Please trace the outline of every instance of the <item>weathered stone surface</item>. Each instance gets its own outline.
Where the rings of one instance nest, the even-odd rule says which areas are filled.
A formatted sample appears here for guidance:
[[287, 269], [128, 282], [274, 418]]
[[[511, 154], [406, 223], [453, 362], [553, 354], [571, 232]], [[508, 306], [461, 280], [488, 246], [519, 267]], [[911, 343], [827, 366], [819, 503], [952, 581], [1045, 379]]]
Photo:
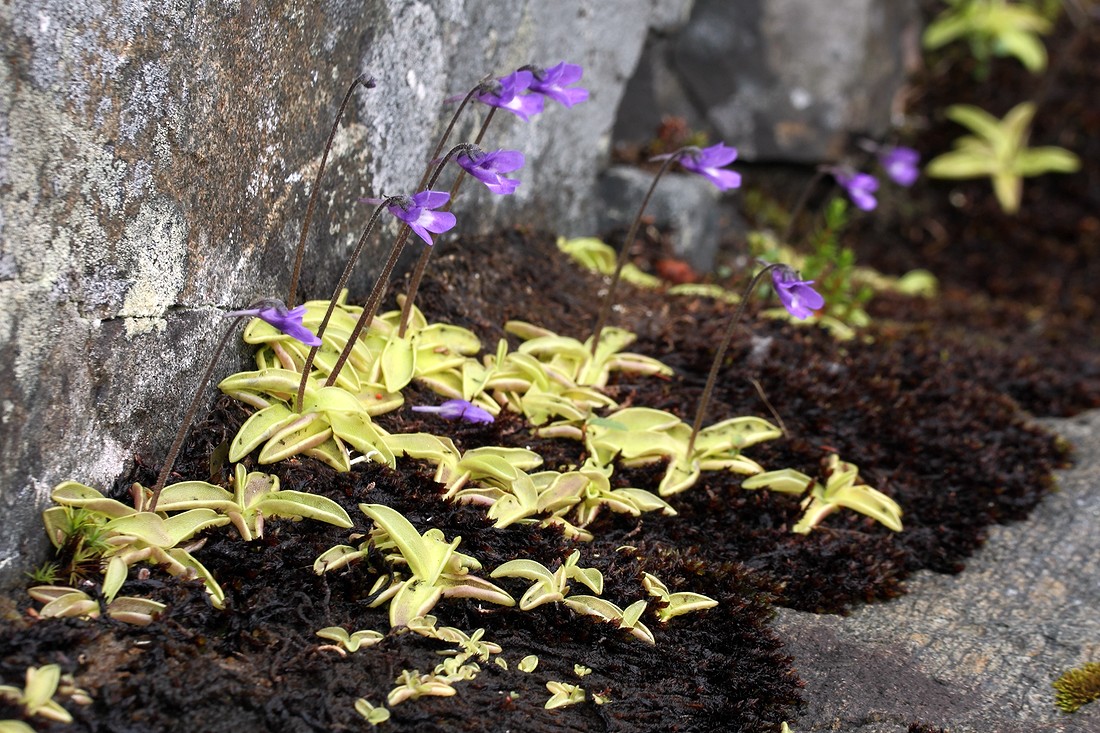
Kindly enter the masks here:
[[846, 618], [782, 611], [778, 627], [801, 678], [806, 682], [807, 709], [791, 726], [796, 731], [841, 731], [845, 733], [904, 733], [911, 722], [919, 721], [957, 733], [1095, 733], [1100, 730], [1100, 703], [1089, 704], [1070, 716], [1055, 709], [1052, 683], [1064, 670], [1100, 660], [1100, 476], [1100, 411], [1074, 418], [1044, 423], [1074, 443], [1078, 464], [1060, 475], [1060, 491], [1046, 498], [1026, 522], [992, 528], [988, 542], [956, 577], [919, 572], [909, 584], [909, 594], [897, 601], [863, 608]]
[[[486, 0], [328, 0], [320, 4], [207, 0], [161, 3], [44, 0], [0, 5], [0, 289], [0, 503], [4, 514], [0, 543], [0, 582], [12, 582], [37, 558], [44, 541], [38, 518], [52, 484], [68, 478], [103, 487], [137, 451], [155, 462], [171, 436], [228, 308], [241, 307], [258, 296], [285, 295], [293, 251], [325, 136], [349, 82], [361, 72], [374, 74], [379, 88], [359, 93], [335, 140], [308, 246], [303, 294], [326, 296], [371, 210], [357, 197], [402, 192], [413, 186], [446, 119], [440, 100], [466, 91], [486, 73], [505, 73], [524, 63], [552, 64], [564, 59], [584, 65], [591, 101], [568, 111], [550, 102], [544, 115], [527, 125], [502, 112], [485, 145], [518, 148], [529, 156], [519, 193], [506, 203], [469, 190], [457, 209], [465, 231], [514, 220], [576, 234], [590, 233], [595, 222], [591, 193], [625, 78], [631, 75], [651, 18], [663, 26], [684, 15], [687, 0], [522, 2], [503, 3]], [[352, 289], [363, 295], [380, 258], [369, 251]], [[246, 364], [240, 353], [226, 356], [223, 371]], [[476, 124], [468, 117], [456, 140]]]
[[[719, 231], [718, 190], [705, 179], [694, 175], [666, 173], [659, 182], [646, 208], [646, 216], [651, 217], [657, 226], [672, 228], [673, 253], [687, 261], [699, 272], [711, 269], [718, 246]], [[616, 166], [609, 169], [600, 177], [598, 194], [604, 205], [597, 223], [597, 230], [602, 232], [618, 227], [629, 227], [637, 214], [638, 209], [653, 181], [654, 173], [632, 167]]]
[[906, 39], [916, 39], [916, 2], [868, 0], [698, 0], [688, 24], [674, 37], [653, 36], [639, 64], [639, 73], [631, 83], [615, 130], [620, 139], [639, 141], [651, 137], [662, 114], [682, 115], [693, 126], [710, 128], [717, 137], [738, 148], [744, 161], [818, 162], [838, 156], [849, 133], [880, 134], [889, 127], [892, 99], [904, 80], [902, 55]]

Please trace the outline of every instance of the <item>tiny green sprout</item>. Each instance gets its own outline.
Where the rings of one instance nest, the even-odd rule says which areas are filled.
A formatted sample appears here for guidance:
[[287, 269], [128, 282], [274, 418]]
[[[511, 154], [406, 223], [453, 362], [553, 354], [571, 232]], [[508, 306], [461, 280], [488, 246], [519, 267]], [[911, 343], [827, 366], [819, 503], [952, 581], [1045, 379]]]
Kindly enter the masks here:
[[395, 681], [398, 686], [391, 690], [387, 697], [387, 704], [391, 707], [410, 699], [414, 700], [424, 696], [432, 696], [447, 697], [456, 695], [456, 691], [450, 683], [443, 681], [434, 674], [420, 674], [418, 670], [403, 670]]
[[1047, 65], [1047, 53], [1039, 36], [1051, 32], [1051, 22], [1024, 3], [1011, 3], [1006, 0], [948, 0], [950, 7], [944, 10], [925, 30], [922, 39], [924, 49], [933, 50], [960, 39], [965, 39], [970, 43], [972, 54], [980, 63], [978, 75], [981, 79], [988, 75], [988, 60], [990, 56], [1015, 56], [1032, 74], [1042, 71]]
[[583, 665], [579, 664], [574, 664], [574, 674], [578, 677], [583, 677], [588, 675], [592, 673], [592, 669]]
[[540, 662], [536, 655], [527, 655], [521, 660], [517, 666], [520, 671], [527, 673], [534, 672]]
[[767, 488], [778, 492], [798, 495], [809, 492], [802, 502], [803, 516], [791, 530], [796, 533], [807, 534], [827, 516], [838, 509], [847, 508], [861, 513], [874, 519], [894, 531], [902, 531], [901, 515], [903, 511], [894, 500], [870, 486], [859, 482], [859, 468], [853, 464], [841, 461], [837, 455], [832, 454], [825, 460], [824, 471], [827, 480], [824, 485], [808, 476], [790, 468], [758, 474], [743, 481], [742, 488], [749, 489]]
[[376, 706], [363, 698], [358, 698], [354, 704], [354, 708], [371, 726], [376, 726], [389, 720], [391, 715], [389, 710], [382, 706]]
[[350, 634], [341, 627], [326, 627], [316, 632], [316, 636], [336, 642], [337, 647], [352, 653], [364, 648], [372, 646], [383, 639], [384, 635], [379, 632], [371, 630], [359, 630]]
[[26, 573], [27, 577], [34, 583], [38, 585], [52, 585], [56, 583], [60, 575], [61, 570], [59, 564], [55, 562], [48, 561]]
[[580, 686], [562, 682], [554, 681], [550, 681], [546, 683], [547, 690], [551, 693], [551, 697], [544, 705], [544, 709], [554, 709], [584, 702], [585, 698], [585, 691]]
[[0, 720], [0, 733], [36, 733], [34, 728], [33, 728], [23, 721], [15, 720]]
[[494, 663], [502, 669], [504, 670], [508, 670], [509, 666], [506, 660], [502, 657], [494, 657]]
[[717, 601], [701, 594], [686, 592], [671, 593], [665, 584], [655, 576], [649, 573], [644, 573], [642, 584], [649, 594], [658, 598], [665, 606], [657, 610], [658, 619], [663, 623], [667, 623], [671, 618], [691, 612], [709, 609], [718, 605]]
[[444, 655], [452, 655], [463, 660], [476, 658], [483, 662], [488, 662], [492, 654], [499, 654], [502, 650], [499, 645], [488, 641], [482, 641], [485, 632], [485, 628], [480, 628], [468, 635], [460, 629], [453, 627], [442, 627], [435, 630], [433, 637], [456, 645], [458, 650], [444, 650], [437, 653]]
[[61, 680], [61, 670], [58, 664], [48, 664], [41, 667], [28, 667], [25, 673], [25, 684], [23, 688], [5, 685], [0, 685], [0, 695], [17, 705], [22, 705], [26, 716], [38, 716], [54, 722], [65, 723], [72, 723], [73, 719], [70, 713], [53, 699]]
[[791, 729], [786, 721], [781, 722], [780, 733], [794, 733], [792, 729]]
[[[28, 594], [34, 599], [45, 604], [38, 612], [40, 618], [98, 618], [101, 610], [100, 603], [85, 592], [66, 586], [47, 586], [34, 586], [28, 590]], [[150, 599], [128, 596], [120, 596], [105, 599], [106, 611], [108, 616], [116, 620], [136, 626], [148, 626], [168, 607], [164, 604]], [[104, 595], [107, 596], [105, 583]]]
[[1056, 691], [1055, 706], [1067, 713], [1073, 713], [1085, 704], [1100, 699], [1100, 663], [1093, 662], [1065, 672], [1056, 680], [1052, 684]]
[[974, 134], [961, 136], [954, 144], [955, 149], [931, 160], [925, 169], [928, 176], [941, 178], [962, 179], [987, 176], [991, 178], [995, 194], [1003, 210], [1012, 215], [1018, 211], [1022, 196], [1022, 179], [1051, 172], [1072, 173], [1080, 169], [1080, 160], [1075, 154], [1060, 147], [1050, 146], [1031, 148], [1027, 147], [1030, 125], [1037, 109], [1033, 103], [1025, 102], [1011, 109], [1001, 121], [979, 108], [969, 105], [953, 105], [947, 108], [946, 115], [954, 121], [970, 129]]
[[600, 705], [608, 704], [611, 700], [610, 696], [598, 694], [593, 693], [592, 698], [593, 704]]

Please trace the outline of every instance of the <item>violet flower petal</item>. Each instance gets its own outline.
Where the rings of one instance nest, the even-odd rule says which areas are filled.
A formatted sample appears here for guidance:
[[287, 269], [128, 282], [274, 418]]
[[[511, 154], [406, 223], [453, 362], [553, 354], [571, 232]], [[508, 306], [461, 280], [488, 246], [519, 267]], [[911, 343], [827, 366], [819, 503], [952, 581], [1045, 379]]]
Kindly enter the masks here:
[[222, 315], [226, 317], [251, 316], [260, 318], [281, 332], [309, 346], [320, 346], [322, 342], [316, 335], [302, 324], [306, 309], [304, 304], [288, 310], [283, 302], [277, 299], [271, 298], [259, 301], [253, 308], [228, 312]]
[[513, 193], [519, 185], [520, 181], [504, 177], [503, 173], [513, 171], [523, 166], [525, 158], [519, 151], [499, 150], [487, 153], [476, 149], [460, 153], [456, 158], [456, 162], [469, 173], [483, 183], [494, 193], [504, 195]]
[[541, 96], [534, 94], [526, 94], [533, 80], [533, 76], [530, 71], [520, 70], [499, 79], [493, 80], [484, 85], [483, 91], [476, 94], [475, 98], [486, 104], [510, 111], [525, 121], [529, 121], [530, 117], [541, 112], [544, 107], [544, 100]]
[[798, 274], [788, 266], [779, 266], [772, 270], [771, 274], [775, 290], [784, 308], [794, 317], [800, 319], [805, 319], [824, 306], [824, 298], [810, 286], [814, 281], [800, 280]]
[[430, 246], [434, 243], [429, 233], [438, 234], [447, 231], [455, 226], [456, 222], [454, 215], [448, 212], [436, 212], [431, 209], [447, 204], [450, 197], [448, 193], [435, 191], [422, 191], [411, 197], [403, 197], [403, 201], [391, 204], [387, 208], [394, 216], [403, 221], [423, 240]]
[[869, 174], [858, 173], [842, 170], [834, 170], [834, 175], [837, 181], [846, 191], [849, 197], [857, 207], [864, 211], [870, 211], [876, 208], [877, 202], [874, 193], [879, 187], [879, 181]]
[[589, 93], [587, 89], [578, 87], [566, 88], [570, 85], [580, 81], [583, 74], [583, 68], [579, 65], [562, 62], [539, 73], [535, 73], [529, 87], [531, 91], [545, 96], [554, 100], [567, 107], [571, 107], [588, 99]]
[[[712, 182], [719, 190], [724, 191], [739, 187], [741, 183], [741, 174], [722, 168], [731, 163], [737, 158], [737, 149], [719, 143], [713, 146], [700, 150], [688, 152], [680, 157], [679, 162], [684, 169], [703, 176]], [[668, 156], [657, 156], [656, 160]]]
[[460, 419], [466, 422], [475, 423], [493, 423], [494, 419], [491, 413], [465, 400], [459, 399], [451, 399], [438, 406], [413, 406], [412, 410], [418, 412], [435, 413], [448, 420]]
[[880, 163], [886, 172], [889, 178], [899, 185], [906, 187], [912, 186], [919, 176], [919, 153], [911, 148], [900, 146], [884, 148], [879, 155]]

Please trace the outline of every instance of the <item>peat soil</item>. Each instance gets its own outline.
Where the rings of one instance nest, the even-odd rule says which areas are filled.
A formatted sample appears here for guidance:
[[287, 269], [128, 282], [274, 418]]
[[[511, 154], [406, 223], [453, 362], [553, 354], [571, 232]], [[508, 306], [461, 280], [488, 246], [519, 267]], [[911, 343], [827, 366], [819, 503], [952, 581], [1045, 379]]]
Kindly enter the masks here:
[[[446, 598], [433, 611], [440, 621], [500, 644], [507, 669], [489, 661], [451, 697], [425, 697], [393, 706], [385, 729], [407, 731], [772, 731], [799, 709], [799, 682], [770, 623], [776, 605], [831, 614], [898, 596], [915, 569], [957, 573], [994, 523], [1022, 520], [1051, 487], [1051, 471], [1070, 460], [1064, 443], [1030, 423], [1029, 416], [1067, 415], [1100, 404], [1100, 310], [1098, 296], [1100, 181], [1099, 47], [1095, 25], [1079, 42], [1064, 22], [1051, 48], [1054, 81], [1046, 85], [1000, 63], [987, 87], [976, 86], [948, 54], [919, 81], [910, 109], [926, 124], [913, 141], [928, 159], [961, 132], [941, 117], [945, 103], [976, 102], [998, 115], [1031, 95], [1043, 97], [1032, 140], [1074, 148], [1086, 164], [1081, 174], [1028, 180], [1020, 216], [1001, 215], [984, 182], [921, 182], [903, 198], [885, 193], [876, 216], [856, 218], [847, 238], [862, 262], [896, 274], [917, 266], [933, 270], [944, 288], [933, 300], [881, 293], [868, 306], [874, 322], [859, 338], [839, 343], [821, 328], [756, 317], [767, 302], [753, 303], [728, 354], [706, 421], [753, 414], [782, 424], [786, 436], [745, 451], [768, 470], [790, 467], [814, 476], [831, 453], [860, 466], [862, 478], [900, 503], [905, 530], [897, 534], [854, 512], [838, 511], [806, 537], [789, 532], [800, 513], [797, 497], [742, 489], [739, 474], [706, 473], [693, 489], [669, 498], [678, 516], [602, 514], [590, 528], [596, 539], [580, 546], [583, 566], [598, 567], [607, 579], [603, 596], [623, 606], [643, 597], [641, 572], [652, 572], [674, 589], [711, 595], [720, 605], [661, 624], [650, 607], [642, 619], [657, 637], [655, 646], [551, 603], [529, 612]], [[230, 526], [209, 531], [197, 556], [226, 589], [227, 610], [213, 610], [202, 587], [159, 572], [132, 573], [121, 593], [165, 601], [168, 611], [146, 628], [101, 620], [37, 619], [26, 595], [4, 599], [0, 639], [0, 679], [20, 686], [25, 668], [57, 662], [93, 700], [84, 707], [60, 696], [73, 724], [26, 719], [38, 731], [362, 731], [367, 725], [352, 706], [359, 697], [382, 705], [402, 670], [431, 671], [445, 645], [411, 633], [390, 632], [385, 610], [369, 607], [371, 587], [390, 571], [378, 557], [321, 577], [311, 570], [319, 553], [371, 528], [358, 503], [387, 503], [422, 531], [435, 526], [489, 570], [508, 560], [526, 556], [553, 568], [577, 546], [552, 529], [519, 525], [496, 531], [479, 508], [444, 502], [429, 466], [402, 459], [395, 471], [364, 462], [342, 475], [308, 458], [268, 466], [286, 489], [308, 490], [342, 503], [357, 526], [350, 532], [316, 522], [268, 521], [263, 539], [245, 544]], [[471, 328], [491, 352], [509, 319], [525, 320], [583, 340], [591, 329], [604, 280], [578, 268], [557, 252], [552, 235], [518, 229], [439, 244], [418, 303], [429, 319]], [[639, 335], [631, 350], [659, 358], [676, 371], [670, 379], [616, 375], [607, 390], [622, 406], [647, 404], [691, 421], [718, 339], [733, 309], [722, 302], [625, 287], [613, 322]], [[524, 446], [540, 452], [548, 469], [581, 463], [580, 443], [535, 438], [521, 418], [506, 412], [492, 425], [451, 424], [407, 409], [441, 399], [415, 386], [406, 390], [406, 407], [377, 419], [386, 430], [448, 434], [462, 450], [484, 445]], [[191, 434], [173, 480], [228, 481], [229, 471], [216, 457], [252, 409], [223, 397]], [[314, 634], [326, 625], [389, 632], [380, 644], [344, 656]], [[581, 685], [586, 702], [555, 710], [543, 710], [551, 679]], [[152, 484], [160, 459], [146, 456], [110, 493], [124, 501], [132, 481]], [[655, 489], [662, 467], [617, 472], [616, 485]], [[21, 707], [0, 698], [0, 720], [22, 718]], [[541, 660], [534, 673], [519, 672], [517, 662], [532, 653]], [[518, 598], [528, 584], [504, 579], [499, 583]], [[94, 594], [102, 580], [92, 572], [85, 590]], [[576, 663], [593, 670], [578, 678]]]
[[[1098, 384], [1060, 373], [1057, 364], [1030, 364], [994, 341], [954, 338], [934, 327], [944, 303], [910, 298], [886, 327], [869, 331], [870, 338], [839, 343], [821, 329], [749, 316], [731, 349], [707, 422], [741, 414], [781, 421], [787, 436], [746, 451], [767, 468], [791, 467], [813, 475], [831, 452], [859, 465], [864, 479], [900, 502], [906, 531], [896, 534], [853, 512], [837, 512], [806, 537], [789, 532], [800, 514], [797, 497], [741, 489], [738, 474], [708, 472], [692, 490], [670, 498], [679, 516], [602, 514], [590, 528], [596, 539], [582, 546], [582, 565], [598, 567], [607, 578], [603, 596], [625, 606], [641, 597], [640, 572], [652, 572], [674, 589], [703, 593], [720, 601], [718, 607], [660, 623], [650, 609], [642, 619], [656, 635], [656, 646], [552, 604], [527, 612], [447, 598], [433, 610], [443, 625], [485, 630], [485, 638], [501, 645], [508, 670], [490, 662], [452, 698], [427, 697], [393, 706], [389, 729], [424, 731], [705, 731], [773, 731], [798, 708], [798, 682], [769, 624], [774, 604], [831, 613], [904, 593], [904, 577], [919, 568], [956, 572], [992, 523], [1023, 519], [1049, 488], [1051, 470], [1067, 459], [1060, 441], [1029, 424], [1019, 406], [1038, 394], [1065, 405], [1100, 397]], [[121, 592], [168, 602], [168, 612], [146, 628], [106, 620], [33, 620], [29, 601], [18, 597], [0, 636], [0, 670], [6, 683], [18, 680], [27, 666], [58, 662], [94, 699], [90, 706], [66, 705], [77, 720], [71, 727], [32, 721], [37, 730], [142, 731], [361, 730], [365, 724], [352, 707], [358, 697], [380, 705], [403, 669], [431, 670], [444, 644], [409, 633], [389, 633], [379, 645], [344, 656], [325, 648], [314, 632], [325, 626], [388, 631], [385, 611], [368, 607], [370, 588], [387, 570], [377, 558], [322, 577], [312, 573], [313, 560], [328, 547], [348, 542], [349, 532], [314, 522], [269, 521], [264, 539], [244, 544], [232, 528], [214, 529], [196, 554], [227, 591], [227, 611], [212, 610], [201, 587], [153, 572], [143, 580], [134, 575]], [[471, 328], [487, 346], [505, 336], [502, 323], [517, 318], [582, 338], [592, 325], [602, 281], [559, 256], [550, 235], [516, 231], [442, 244], [421, 292], [427, 318]], [[520, 526], [495, 531], [481, 509], [444, 502], [427, 466], [403, 459], [395, 471], [365, 462], [344, 475], [304, 458], [269, 466], [287, 488], [321, 493], [344, 505], [362, 533], [370, 524], [357, 508], [359, 502], [390, 504], [421, 530], [436, 526], [489, 569], [519, 556], [556, 567], [575, 547], [554, 530]], [[731, 310], [725, 303], [628, 288], [615, 323], [639, 334], [633, 350], [660, 358], [676, 370], [672, 378], [620, 377], [608, 389], [621, 405], [650, 405], [691, 420], [713, 349]], [[429, 419], [406, 408], [377, 419], [390, 432], [423, 430], [451, 436], [462, 450], [490, 444], [530, 447], [553, 469], [583, 460], [581, 443], [536, 439], [519, 417], [506, 412], [492, 425], [462, 425]], [[228, 469], [213, 458], [251, 410], [224, 397], [189, 440], [177, 479], [228, 480]], [[586, 703], [545, 711], [550, 679], [580, 684], [589, 693]], [[660, 466], [617, 473], [619, 485], [654, 489], [661, 476]], [[130, 481], [152, 484], [157, 466], [140, 464], [112, 492], [124, 500]], [[407, 405], [438, 402], [438, 397], [414, 387], [406, 392]], [[541, 659], [535, 673], [519, 672], [516, 663], [530, 653]], [[500, 581], [517, 598], [527, 583]], [[16, 706], [1, 704], [0, 717], [18, 717]], [[574, 664], [590, 667], [592, 674], [577, 679]], [[592, 694], [611, 698], [597, 706]]]

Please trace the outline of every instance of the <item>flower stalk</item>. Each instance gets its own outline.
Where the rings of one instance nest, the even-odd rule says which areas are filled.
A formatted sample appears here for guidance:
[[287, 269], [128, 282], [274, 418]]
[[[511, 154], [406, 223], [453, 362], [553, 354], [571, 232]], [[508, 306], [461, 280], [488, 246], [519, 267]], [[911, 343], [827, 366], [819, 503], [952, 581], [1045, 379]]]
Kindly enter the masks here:
[[772, 274], [773, 285], [782, 304], [793, 317], [803, 319], [812, 315], [813, 311], [824, 306], [824, 299], [810, 287], [813, 281], [803, 281], [789, 266], [782, 264], [768, 264], [753, 276], [745, 290], [737, 309], [729, 322], [717, 349], [694, 419], [686, 453], [689, 460], [693, 454], [696, 438], [701, 429], [721, 366], [735, 330], [756, 287], [766, 274]]
[[361, 85], [368, 89], [374, 88], [376, 84], [375, 79], [367, 74], [363, 74], [356, 78], [349, 87], [334, 121], [325, 145], [324, 150], [307, 207], [292, 270], [289, 290], [286, 302], [292, 308], [295, 304], [308, 229], [314, 212], [319, 192], [321, 179], [324, 173], [328, 158], [339, 123], [350, 101], [352, 94], [357, 86]]
[[[366, 226], [356, 246], [348, 260], [329, 301], [326, 311], [318, 328], [317, 334], [318, 338], [323, 336], [340, 295], [350, 278], [353, 268], [362, 252], [366, 242], [385, 207], [399, 197], [390, 197], [379, 204]], [[301, 412], [305, 389], [320, 344], [312, 347], [304, 364], [295, 402], [295, 412]]]
[[[403, 338], [407, 330], [408, 324], [423, 275], [434, 251], [434, 247], [429, 247], [422, 250], [411, 274], [402, 309], [398, 335]], [[468, 172], [463, 167], [457, 175], [450, 191], [450, 199], [443, 211], [450, 211], [460, 188]], [[480, 144], [496, 112], [496, 108], [491, 106], [474, 141], [475, 146]], [[475, 87], [462, 103], [465, 104], [479, 88]], [[438, 154], [446, 137], [445, 135], [435, 153]], [[456, 111], [456, 118], [452, 119], [451, 127], [458, 115]]]
[[[470, 150], [473, 146], [467, 142], [454, 147], [440, 160], [428, 182], [425, 190], [413, 197], [395, 197], [399, 199], [408, 198], [407, 204], [390, 203], [387, 208], [404, 221], [390, 254], [380, 273], [357, 322], [326, 381], [325, 386], [332, 386], [350, 355], [352, 348], [365, 327], [371, 323], [378, 309], [390, 277], [411, 232], [415, 231], [430, 246], [432, 242], [427, 232], [439, 233], [453, 227], [454, 217], [448, 213], [437, 214], [436, 218], [449, 217], [449, 225], [441, 224], [432, 229], [433, 224], [420, 224], [419, 219], [412, 219], [412, 211], [420, 210], [420, 218], [425, 218], [430, 209], [438, 208], [449, 200], [449, 195], [431, 190], [448, 161], [456, 154]], [[441, 196], [443, 200], [436, 204], [436, 198]], [[403, 208], [408, 217], [399, 214]], [[305, 372], [303, 378], [309, 378]]]
[[320, 344], [320, 339], [301, 324], [305, 309], [303, 305], [290, 310], [278, 299], [263, 299], [256, 302], [248, 309], [223, 314], [234, 319], [219, 340], [213, 355], [204, 372], [194, 395], [174, 438], [160, 472], [153, 487], [146, 511], [155, 511], [158, 500], [170, 474], [202, 400], [206, 388], [229, 339], [239, 323], [247, 317], [258, 317], [288, 335], [310, 345]]

